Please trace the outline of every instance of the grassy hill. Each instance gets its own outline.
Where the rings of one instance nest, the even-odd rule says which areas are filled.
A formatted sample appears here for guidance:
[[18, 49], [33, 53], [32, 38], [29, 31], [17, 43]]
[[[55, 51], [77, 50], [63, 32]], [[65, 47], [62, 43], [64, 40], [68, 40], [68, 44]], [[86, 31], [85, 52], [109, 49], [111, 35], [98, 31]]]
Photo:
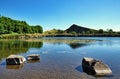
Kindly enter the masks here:
[[68, 32], [66, 33], [70, 33], [74, 32], [78, 34], [81, 33], [91, 31], [98, 31], [93, 29], [92, 29], [80, 26], [79, 26], [75, 24], [71, 25], [68, 29], [64, 30]]

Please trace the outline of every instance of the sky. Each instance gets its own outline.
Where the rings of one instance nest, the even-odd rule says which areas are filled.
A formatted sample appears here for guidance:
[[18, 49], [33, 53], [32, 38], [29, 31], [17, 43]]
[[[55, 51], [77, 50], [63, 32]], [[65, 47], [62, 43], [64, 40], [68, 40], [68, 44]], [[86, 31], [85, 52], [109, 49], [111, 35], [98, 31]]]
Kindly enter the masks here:
[[60, 29], [64, 30], [68, 28], [73, 24], [77, 24], [77, 25], [86, 27], [94, 29], [102, 29], [106, 30], [109, 29], [113, 29], [113, 31], [120, 31], [120, 0], [0, 0], [0, 15], [6, 16], [17, 20], [22, 20], [26, 21], [29, 25], [40, 25], [43, 27], [44, 31], [49, 30], [54, 28], [56, 29]]

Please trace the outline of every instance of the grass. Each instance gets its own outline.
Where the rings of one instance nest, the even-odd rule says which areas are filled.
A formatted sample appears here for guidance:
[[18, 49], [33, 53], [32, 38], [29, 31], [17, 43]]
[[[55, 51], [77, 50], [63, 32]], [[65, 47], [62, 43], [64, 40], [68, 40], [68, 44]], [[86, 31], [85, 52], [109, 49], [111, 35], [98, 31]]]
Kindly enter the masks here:
[[26, 38], [37, 38], [43, 35], [39, 33], [31, 34], [20, 34], [16, 33], [12, 33], [10, 34], [2, 34], [0, 35], [0, 39], [13, 39]]

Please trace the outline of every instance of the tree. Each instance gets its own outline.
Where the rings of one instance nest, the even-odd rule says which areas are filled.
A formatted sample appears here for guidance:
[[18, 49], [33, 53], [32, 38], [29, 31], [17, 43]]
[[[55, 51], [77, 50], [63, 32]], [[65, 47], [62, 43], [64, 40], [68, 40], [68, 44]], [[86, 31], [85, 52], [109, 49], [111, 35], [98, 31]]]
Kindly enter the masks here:
[[59, 29], [57, 30], [57, 34], [63, 34], [64, 31]]
[[4, 32], [4, 28], [0, 23], [0, 34], [3, 34]]
[[95, 34], [96, 32], [96, 30], [90, 29], [90, 34]]
[[104, 33], [103, 29], [99, 29], [98, 32], [99, 34], [103, 34]]
[[39, 25], [37, 25], [35, 26], [37, 33], [42, 33], [43, 31], [42, 27]]
[[109, 34], [113, 34], [114, 33], [112, 29], [107, 29], [107, 31]]
[[3, 16], [0, 16], [0, 34], [4, 34], [17, 33], [21, 34], [24, 33], [42, 33], [43, 31], [42, 27], [40, 25], [32, 26], [29, 25], [29, 23], [28, 25], [26, 21], [13, 20], [13, 19]]

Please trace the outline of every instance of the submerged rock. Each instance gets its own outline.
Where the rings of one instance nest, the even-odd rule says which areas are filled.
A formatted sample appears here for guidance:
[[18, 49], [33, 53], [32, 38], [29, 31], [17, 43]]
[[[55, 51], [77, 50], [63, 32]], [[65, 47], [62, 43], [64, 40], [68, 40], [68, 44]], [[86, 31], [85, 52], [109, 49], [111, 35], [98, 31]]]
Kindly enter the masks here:
[[98, 76], [111, 75], [112, 73], [112, 72], [108, 65], [104, 64], [102, 61], [94, 59], [95, 58], [90, 58], [84, 57], [82, 61], [82, 65], [83, 71], [87, 73], [88, 74], [89, 74], [93, 75]]

